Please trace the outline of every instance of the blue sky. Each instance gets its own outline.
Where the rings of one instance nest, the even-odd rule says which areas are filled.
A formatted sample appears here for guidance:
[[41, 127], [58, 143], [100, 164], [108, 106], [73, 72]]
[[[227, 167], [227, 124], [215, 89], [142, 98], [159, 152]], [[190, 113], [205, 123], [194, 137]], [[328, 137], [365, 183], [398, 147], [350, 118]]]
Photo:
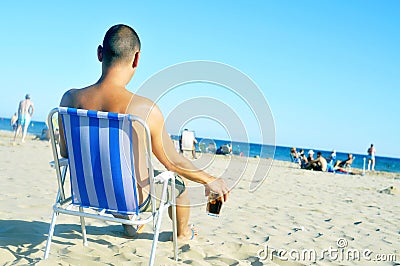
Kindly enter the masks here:
[[[19, 1], [1, 1], [0, 8], [1, 74], [0, 116], [9, 118], [16, 110], [18, 102], [29, 91], [36, 106], [35, 120], [44, 120], [49, 110], [58, 104], [63, 92], [68, 89], [85, 86], [98, 80], [101, 68], [96, 58], [96, 48], [101, 42], [106, 30], [114, 24], [123, 23], [130, 25], [136, 29], [142, 41], [142, 52], [139, 68], [128, 89], [134, 92], [146, 80], [162, 69], [177, 63], [194, 60], [208, 60], [225, 63], [245, 73], [256, 83], [265, 96], [274, 116], [276, 131], [276, 144], [280, 145], [364, 153], [371, 143], [375, 144], [378, 155], [400, 157], [399, 133], [400, 65], [400, 2], [395, 0], [279, 1], [191, 1], [151, 2], [119, 1], [115, 4], [108, 1]], [[198, 120], [190, 124], [199, 136], [214, 135], [217, 139], [226, 136], [217, 125]], [[203, 96], [211, 91], [214, 98], [234, 103], [239, 100], [232, 98], [227, 90], [205, 89], [198, 93]], [[165, 115], [174, 108], [173, 101], [179, 102], [185, 99], [179, 93], [167, 101], [160, 101], [160, 107]], [[251, 140], [257, 141], [257, 125], [250, 121], [246, 128]], [[200, 87], [196, 85], [186, 90], [185, 97], [196, 97]], [[249, 116], [246, 106], [240, 103], [234, 107], [237, 113]]]

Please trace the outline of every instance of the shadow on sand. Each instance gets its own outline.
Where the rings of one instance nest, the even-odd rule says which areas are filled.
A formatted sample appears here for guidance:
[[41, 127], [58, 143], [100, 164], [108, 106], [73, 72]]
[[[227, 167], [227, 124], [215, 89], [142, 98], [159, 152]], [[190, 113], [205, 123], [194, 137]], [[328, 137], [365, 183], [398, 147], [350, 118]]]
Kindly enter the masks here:
[[[7, 251], [16, 258], [14, 262], [25, 260], [32, 264], [39, 262], [42, 258], [46, 244], [49, 227], [49, 223], [38, 221], [10, 220], [0, 220], [0, 249]], [[114, 225], [98, 226], [86, 226], [88, 242], [97, 243], [103, 245], [112, 245], [112, 243], [94, 236], [106, 235], [110, 236], [128, 238], [124, 236], [122, 227], [119, 223]], [[82, 239], [81, 228], [78, 218], [77, 224], [56, 224], [54, 236], [58, 239], [53, 238], [52, 242], [64, 245], [76, 245], [76, 241], [73, 242], [68, 240]], [[173, 233], [168, 232], [161, 232], [159, 238], [160, 242], [168, 242]], [[153, 234], [144, 232], [134, 239], [146, 239], [152, 242]], [[40, 254], [38, 258], [38, 253]]]

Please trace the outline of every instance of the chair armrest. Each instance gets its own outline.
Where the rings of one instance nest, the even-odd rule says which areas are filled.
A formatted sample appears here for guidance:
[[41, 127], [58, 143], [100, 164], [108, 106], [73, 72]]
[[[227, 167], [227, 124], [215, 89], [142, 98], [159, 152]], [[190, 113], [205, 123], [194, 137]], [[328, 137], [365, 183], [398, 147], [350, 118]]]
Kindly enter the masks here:
[[175, 178], [175, 173], [171, 171], [166, 171], [154, 177], [154, 181], [156, 182], [160, 182], [163, 183], [168, 182], [169, 179], [174, 180]]
[[[68, 164], [68, 159], [66, 158], [60, 158], [59, 161], [59, 165], [62, 166], [67, 166]], [[53, 161], [49, 162], [49, 163], [51, 167], [51, 168], [55, 168], [55, 161]]]

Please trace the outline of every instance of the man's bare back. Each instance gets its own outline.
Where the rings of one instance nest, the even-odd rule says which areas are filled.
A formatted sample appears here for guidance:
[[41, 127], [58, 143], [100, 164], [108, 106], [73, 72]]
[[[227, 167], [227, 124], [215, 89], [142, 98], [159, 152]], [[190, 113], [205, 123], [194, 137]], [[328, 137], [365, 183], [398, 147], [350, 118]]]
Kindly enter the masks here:
[[[150, 100], [134, 94], [122, 87], [110, 88], [96, 84], [82, 89], [74, 89], [67, 92], [63, 97], [60, 105], [70, 107], [89, 110], [96, 110], [119, 113], [125, 113], [137, 116], [146, 121], [149, 112], [153, 104]], [[139, 187], [139, 199], [142, 200], [146, 198], [149, 185], [147, 167], [145, 163], [145, 158], [141, 158], [145, 153], [145, 138], [143, 129], [137, 125], [133, 124], [134, 133], [133, 144], [135, 155], [139, 164], [135, 165], [135, 172]], [[65, 142], [60, 142], [61, 148], [62, 156], [67, 157]]]
[[27, 114], [31, 116], [33, 115], [34, 106], [32, 101], [29, 99], [25, 99], [20, 102], [19, 113], [25, 115]]

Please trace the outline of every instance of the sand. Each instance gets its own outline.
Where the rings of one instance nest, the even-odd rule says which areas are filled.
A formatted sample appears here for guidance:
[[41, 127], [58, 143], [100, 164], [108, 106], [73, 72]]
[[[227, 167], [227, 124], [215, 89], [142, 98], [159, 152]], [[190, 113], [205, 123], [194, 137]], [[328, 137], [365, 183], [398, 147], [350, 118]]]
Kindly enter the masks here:
[[[302, 170], [287, 162], [274, 161], [265, 181], [255, 192], [249, 192], [249, 183], [258, 163], [266, 165], [271, 161], [264, 159], [246, 158], [204, 155], [203, 159], [209, 160], [208, 171], [216, 175], [223, 173], [228, 164], [230, 168], [225, 173], [233, 175], [242, 171], [243, 175], [224, 206], [219, 219], [206, 215], [204, 203], [193, 207], [190, 221], [199, 229], [199, 237], [195, 240], [180, 244], [180, 261], [176, 264], [172, 259], [172, 243], [168, 240], [171, 234], [169, 219], [164, 219], [157, 254], [156, 265], [308, 265], [315, 263], [319, 265], [365, 265], [368, 259], [372, 261], [378, 257], [390, 261], [374, 263], [381, 265], [393, 265], [400, 262], [400, 225], [399, 221], [400, 199], [400, 175], [392, 173], [368, 173], [364, 176], [358, 175], [343, 175]], [[88, 247], [83, 247], [78, 217], [59, 215], [48, 261], [42, 259], [57, 189], [55, 173], [48, 163], [52, 158], [49, 142], [28, 139], [26, 143], [13, 145], [10, 132], [0, 132], [0, 265], [147, 265], [151, 243], [150, 226], [136, 240], [123, 237], [121, 225], [87, 219]], [[200, 189], [195, 190], [194, 201], [202, 198]], [[315, 252], [316, 257], [300, 256], [307, 251]], [[352, 252], [360, 252], [361, 260], [353, 259]], [[320, 257], [325, 249], [325, 258]]]

